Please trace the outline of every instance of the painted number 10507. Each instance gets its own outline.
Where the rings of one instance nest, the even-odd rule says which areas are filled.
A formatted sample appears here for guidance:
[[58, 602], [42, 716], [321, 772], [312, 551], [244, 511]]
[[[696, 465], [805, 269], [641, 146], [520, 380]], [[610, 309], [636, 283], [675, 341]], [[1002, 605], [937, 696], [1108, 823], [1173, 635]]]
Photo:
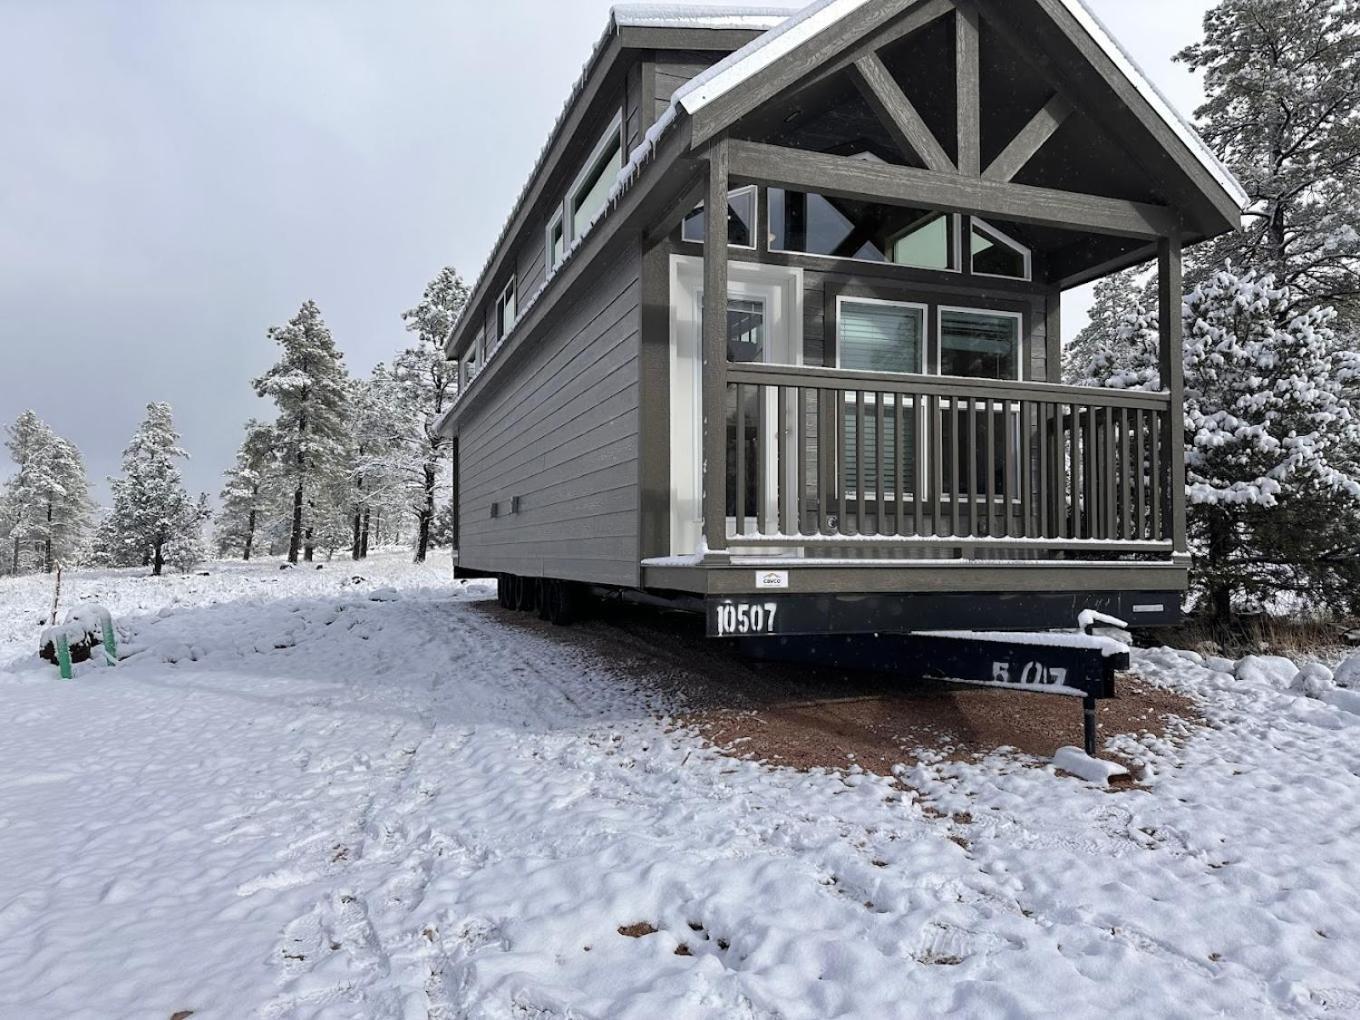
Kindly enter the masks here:
[[776, 620], [778, 605], [774, 603], [726, 603], [715, 607], [718, 637], [761, 635], [771, 635], [776, 633]]

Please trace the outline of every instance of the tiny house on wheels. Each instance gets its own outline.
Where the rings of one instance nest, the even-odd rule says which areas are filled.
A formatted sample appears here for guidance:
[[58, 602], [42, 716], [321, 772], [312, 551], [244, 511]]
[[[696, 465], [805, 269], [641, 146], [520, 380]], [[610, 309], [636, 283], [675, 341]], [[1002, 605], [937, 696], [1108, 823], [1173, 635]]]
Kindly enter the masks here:
[[[439, 427], [454, 441], [455, 561], [459, 575], [500, 577], [506, 598], [567, 616], [575, 593], [601, 590], [707, 612], [711, 634], [792, 636], [1070, 628], [1084, 609], [1151, 626], [1176, 621], [1187, 578], [1180, 315], [1183, 247], [1239, 227], [1244, 191], [1079, 0], [826, 0], [799, 12], [671, 6], [616, 8], [446, 346], [460, 373], [458, 397]], [[1060, 373], [1062, 292], [1120, 269], [1155, 261], [1160, 299], [1162, 393], [1063, 386]]]

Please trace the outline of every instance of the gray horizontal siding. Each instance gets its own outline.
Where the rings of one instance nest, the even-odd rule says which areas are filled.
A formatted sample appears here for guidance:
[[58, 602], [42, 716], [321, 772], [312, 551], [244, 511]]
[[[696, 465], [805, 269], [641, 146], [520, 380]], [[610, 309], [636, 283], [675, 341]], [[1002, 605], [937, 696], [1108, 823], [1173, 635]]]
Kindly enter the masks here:
[[[531, 351], [509, 369], [509, 377], [460, 428], [460, 565], [472, 569], [620, 585], [639, 584], [638, 464], [640, 317], [640, 255], [631, 253], [601, 270], [570, 300]], [[512, 497], [521, 498], [520, 513], [510, 514]], [[491, 504], [499, 503], [499, 517], [491, 518]]]

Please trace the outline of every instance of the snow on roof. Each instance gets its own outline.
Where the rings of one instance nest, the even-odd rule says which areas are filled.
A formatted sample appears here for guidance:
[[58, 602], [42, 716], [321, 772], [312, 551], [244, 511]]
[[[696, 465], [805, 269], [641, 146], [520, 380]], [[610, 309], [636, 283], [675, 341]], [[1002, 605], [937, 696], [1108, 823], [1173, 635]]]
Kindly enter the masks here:
[[[692, 115], [746, 82], [754, 75], [872, 0], [818, 0], [691, 81], [676, 93], [674, 100]], [[1137, 63], [1081, 0], [1061, 0], [1062, 4], [1148, 103], [1154, 112], [1167, 124], [1214, 179], [1241, 208], [1246, 208], [1250, 200], [1245, 190], [1194, 129], [1176, 110]]]
[[765, 7], [730, 7], [690, 4], [628, 4], [615, 6], [612, 10], [613, 23], [621, 27], [652, 27], [725, 30], [752, 30], [765, 31], [775, 28], [789, 18], [793, 12], [788, 9]]

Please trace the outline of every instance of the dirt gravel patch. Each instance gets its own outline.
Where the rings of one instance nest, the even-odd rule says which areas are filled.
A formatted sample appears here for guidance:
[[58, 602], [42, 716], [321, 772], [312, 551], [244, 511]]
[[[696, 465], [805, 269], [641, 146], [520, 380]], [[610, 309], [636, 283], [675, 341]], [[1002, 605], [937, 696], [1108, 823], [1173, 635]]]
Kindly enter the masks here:
[[[677, 720], [733, 756], [801, 769], [858, 767], [887, 776], [894, 766], [923, 759], [975, 760], [1004, 747], [1049, 759], [1061, 747], [1083, 743], [1081, 699], [948, 684], [876, 672], [859, 672], [795, 663], [754, 661], [741, 658], [731, 644], [705, 638], [703, 621], [685, 614], [611, 606], [589, 621], [564, 630], [487, 603], [486, 609], [505, 621], [608, 658], [622, 674], [643, 679], [663, 689], [669, 702], [682, 706]], [[1201, 721], [1192, 700], [1127, 675], [1120, 678], [1117, 698], [1099, 703], [1100, 737], [1124, 734], [1166, 736], [1171, 720]]]

